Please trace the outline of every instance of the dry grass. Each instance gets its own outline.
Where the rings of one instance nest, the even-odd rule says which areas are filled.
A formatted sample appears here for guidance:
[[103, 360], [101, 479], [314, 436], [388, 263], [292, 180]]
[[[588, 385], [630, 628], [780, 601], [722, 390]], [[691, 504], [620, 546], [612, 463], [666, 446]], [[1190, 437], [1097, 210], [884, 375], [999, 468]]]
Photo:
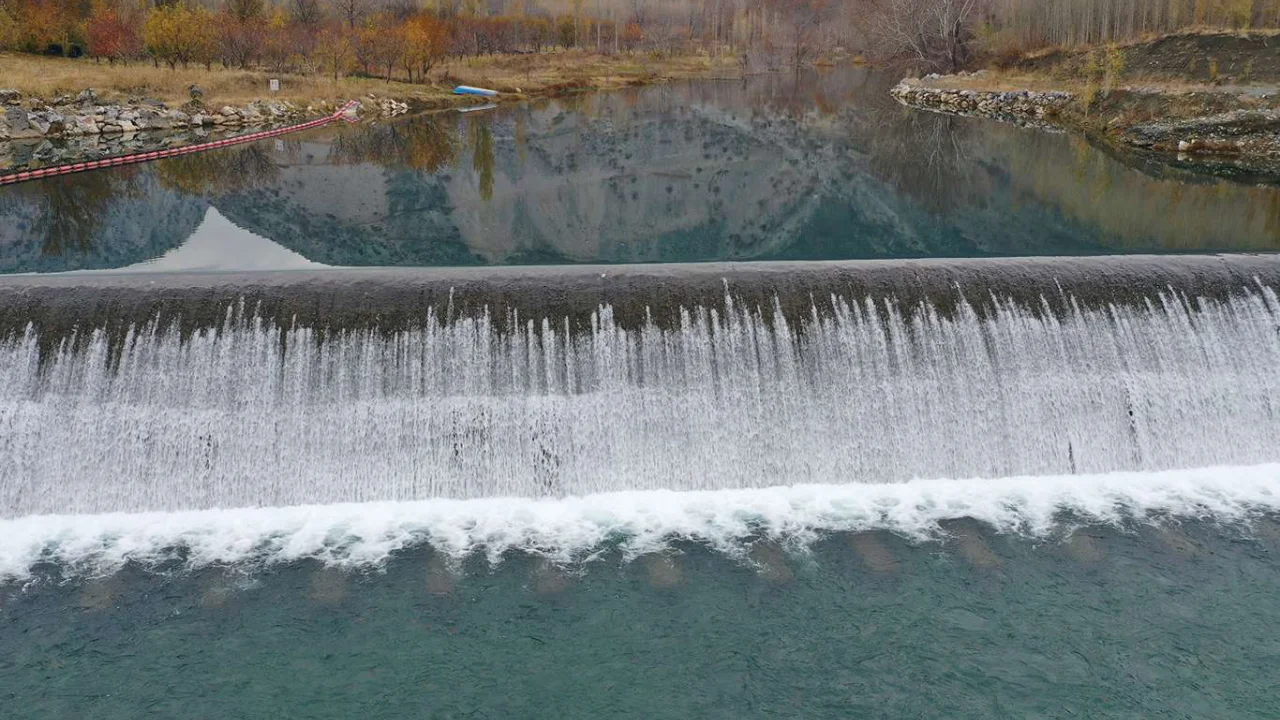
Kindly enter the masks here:
[[[0, 52], [0, 86], [47, 99], [91, 87], [106, 101], [121, 101], [133, 96], [154, 98], [177, 106], [188, 99], [188, 87], [194, 83], [202, 88], [206, 105], [240, 105], [270, 96], [303, 104], [325, 101], [334, 102], [373, 94], [441, 105], [456, 102], [449, 93], [454, 84], [465, 83], [531, 96], [577, 89], [606, 89], [670, 78], [732, 74], [734, 67], [730, 61], [698, 56], [658, 58], [645, 54], [596, 55], [582, 50], [531, 55], [493, 56], [450, 62], [432, 71], [430, 84], [411, 84], [397, 80], [349, 77], [337, 80], [321, 75], [300, 75], [197, 67], [171, 69], [140, 63], [110, 65], [87, 59], [71, 60]], [[268, 78], [280, 77], [283, 91], [274, 95], [268, 91]]]

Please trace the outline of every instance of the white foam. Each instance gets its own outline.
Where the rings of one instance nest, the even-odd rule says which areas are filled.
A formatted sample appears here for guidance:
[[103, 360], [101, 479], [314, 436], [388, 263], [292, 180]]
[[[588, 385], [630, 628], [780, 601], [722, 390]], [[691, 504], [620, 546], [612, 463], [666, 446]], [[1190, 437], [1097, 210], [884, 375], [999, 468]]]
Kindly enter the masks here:
[[1260, 513], [1280, 510], [1280, 464], [1153, 472], [958, 480], [924, 480], [892, 484], [807, 485], [759, 489], [617, 492], [559, 499], [496, 498], [94, 515], [40, 515], [0, 521], [0, 578], [24, 579], [38, 562], [57, 562], [76, 574], [106, 574], [131, 561], [153, 564], [172, 557], [174, 548], [185, 548], [190, 567], [221, 563], [261, 565], [312, 558], [337, 566], [378, 566], [400, 549], [425, 543], [457, 557], [482, 551], [496, 562], [507, 550], [526, 550], [564, 561], [587, 559], [605, 543], [617, 543], [628, 557], [656, 550], [675, 539], [697, 540], [732, 554], [741, 550], [744, 542], [763, 536], [803, 544], [831, 531], [887, 530], [919, 541], [938, 534], [940, 521], [969, 516], [1003, 531], [1043, 537], [1059, 532], [1064, 511], [1076, 518], [1107, 523], [1193, 517], [1228, 523], [1245, 521]]

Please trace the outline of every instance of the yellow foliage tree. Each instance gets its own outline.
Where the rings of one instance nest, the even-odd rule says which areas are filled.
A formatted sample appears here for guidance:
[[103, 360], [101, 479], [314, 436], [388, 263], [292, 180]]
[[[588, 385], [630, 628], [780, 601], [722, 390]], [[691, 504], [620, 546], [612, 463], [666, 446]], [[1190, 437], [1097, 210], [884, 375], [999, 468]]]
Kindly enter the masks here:
[[344, 74], [351, 70], [355, 61], [355, 47], [350, 34], [344, 27], [339, 25], [327, 28], [320, 34], [316, 47], [316, 53], [319, 67], [332, 75], [334, 82], [338, 80], [340, 74]]
[[157, 62], [162, 61], [174, 69], [179, 62], [186, 66], [193, 61], [205, 64], [206, 68], [210, 66], [217, 54], [217, 28], [212, 12], [202, 7], [189, 7], [182, 4], [157, 8], [149, 14], [143, 28], [143, 45]]
[[446, 24], [434, 16], [424, 13], [409, 19], [401, 29], [404, 39], [404, 52], [401, 59], [412, 83], [415, 71], [419, 72], [419, 81], [425, 82], [427, 74], [433, 66], [446, 56], [449, 50], [449, 30]]
[[6, 9], [3, 5], [0, 5], [0, 50], [6, 50], [16, 48], [20, 41], [19, 23]]

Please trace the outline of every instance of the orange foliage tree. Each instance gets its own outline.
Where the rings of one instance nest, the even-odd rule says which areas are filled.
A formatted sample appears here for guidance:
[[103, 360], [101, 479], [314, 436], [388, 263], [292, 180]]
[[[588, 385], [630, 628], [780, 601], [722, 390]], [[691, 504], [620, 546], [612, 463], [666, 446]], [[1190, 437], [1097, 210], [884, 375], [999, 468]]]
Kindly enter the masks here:
[[85, 24], [86, 49], [89, 55], [99, 60], [105, 57], [111, 65], [118, 60], [125, 62], [142, 54], [142, 41], [139, 31], [141, 22], [140, 13], [130, 11], [106, 0], [95, 0], [90, 15]]

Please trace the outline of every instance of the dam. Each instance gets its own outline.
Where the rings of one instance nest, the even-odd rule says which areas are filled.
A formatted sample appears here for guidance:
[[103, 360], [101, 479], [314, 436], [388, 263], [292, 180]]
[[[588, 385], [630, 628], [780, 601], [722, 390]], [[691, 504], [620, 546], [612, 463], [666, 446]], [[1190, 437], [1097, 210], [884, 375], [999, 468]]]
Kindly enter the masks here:
[[1280, 375], [1280, 263], [1268, 256], [1131, 257], [1110, 259], [863, 262], [470, 271], [380, 270], [163, 277], [73, 275], [2, 281], [0, 440], [0, 506], [9, 517], [494, 497], [557, 498], [624, 491], [697, 490], [1167, 470], [1278, 462]]

